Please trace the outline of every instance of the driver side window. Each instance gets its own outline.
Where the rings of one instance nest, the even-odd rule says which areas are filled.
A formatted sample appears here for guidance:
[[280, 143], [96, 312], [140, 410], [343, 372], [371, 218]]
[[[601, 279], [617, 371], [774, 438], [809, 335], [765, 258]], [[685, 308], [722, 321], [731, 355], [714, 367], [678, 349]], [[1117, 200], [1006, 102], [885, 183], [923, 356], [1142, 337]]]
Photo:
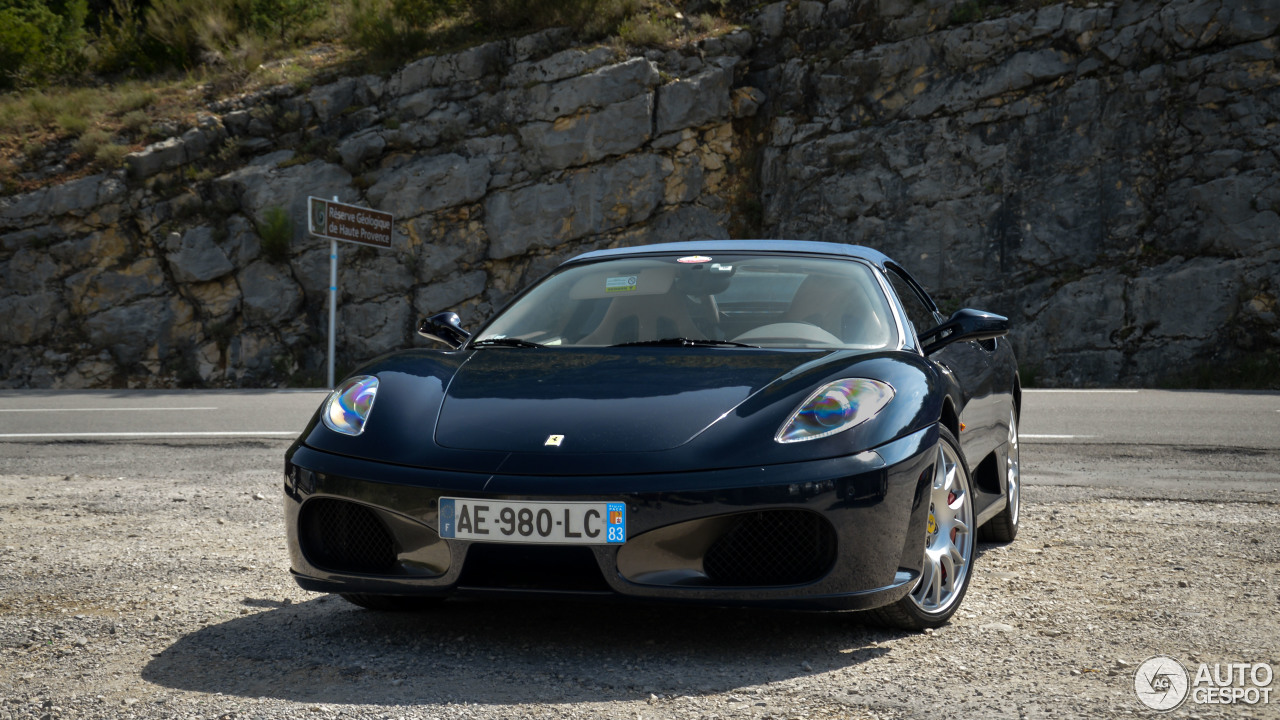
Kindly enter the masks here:
[[905, 311], [907, 319], [913, 324], [917, 335], [937, 325], [938, 321], [914, 288], [895, 272], [891, 271], [886, 274]]

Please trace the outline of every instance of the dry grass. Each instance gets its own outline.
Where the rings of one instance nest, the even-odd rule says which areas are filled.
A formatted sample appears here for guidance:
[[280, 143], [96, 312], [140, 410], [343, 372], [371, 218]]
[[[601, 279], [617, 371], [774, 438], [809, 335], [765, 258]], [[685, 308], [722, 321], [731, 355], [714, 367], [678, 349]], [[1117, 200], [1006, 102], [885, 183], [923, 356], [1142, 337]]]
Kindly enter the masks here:
[[[287, 55], [263, 63], [264, 48], [243, 44], [229, 54], [226, 65], [114, 83], [82, 87], [58, 87], [0, 94], [0, 165], [4, 179], [0, 194], [23, 192], [119, 166], [124, 155], [158, 138], [151, 133], [160, 121], [176, 122], [178, 128], [194, 125], [196, 114], [206, 109], [210, 102], [286, 82], [302, 89], [337, 74], [384, 69], [373, 55], [363, 54], [337, 41], [293, 48]], [[732, 30], [735, 26], [720, 16], [705, 14], [686, 18], [678, 9], [683, 3], [668, 5], [652, 0], [488, 0], [494, 11], [486, 23], [469, 10], [446, 15], [424, 29], [429, 53], [446, 53], [529, 30], [529, 26], [510, 27], [492, 19], [510, 11], [513, 18], [528, 13], [533, 20], [574, 16], [580, 36], [613, 37], [612, 43], [637, 47], [670, 47]], [[52, 156], [60, 156], [67, 170], [54, 177], [20, 178], [52, 161]]]
[[[226, 69], [204, 71], [90, 87], [58, 87], [18, 93], [0, 94], [0, 165], [7, 179], [0, 193], [23, 192], [119, 166], [125, 154], [139, 149], [152, 140], [149, 131], [160, 120], [176, 121], [180, 126], [193, 125], [197, 113], [205, 109], [210, 101], [283, 83], [291, 83], [305, 87], [318, 75], [332, 73], [351, 61], [353, 54], [343, 48], [301, 48], [295, 55], [257, 66], [251, 73]], [[25, 181], [17, 175], [35, 169], [32, 160], [47, 149], [76, 154], [67, 160], [67, 172], [56, 177]], [[112, 137], [127, 139], [126, 145], [111, 142]]]
[[132, 149], [128, 146], [109, 143], [97, 148], [94, 153], [93, 158], [95, 164], [100, 168], [104, 170], [112, 170], [122, 166], [124, 158]]
[[104, 130], [94, 129], [83, 133], [76, 141], [73, 146], [75, 151], [84, 158], [89, 158], [94, 156], [98, 148], [106, 144], [110, 141], [110, 134]]
[[618, 30], [618, 37], [628, 45], [642, 47], [666, 47], [672, 44], [679, 36], [680, 29], [675, 19], [662, 17], [654, 13], [645, 13], [626, 19], [620, 26]]

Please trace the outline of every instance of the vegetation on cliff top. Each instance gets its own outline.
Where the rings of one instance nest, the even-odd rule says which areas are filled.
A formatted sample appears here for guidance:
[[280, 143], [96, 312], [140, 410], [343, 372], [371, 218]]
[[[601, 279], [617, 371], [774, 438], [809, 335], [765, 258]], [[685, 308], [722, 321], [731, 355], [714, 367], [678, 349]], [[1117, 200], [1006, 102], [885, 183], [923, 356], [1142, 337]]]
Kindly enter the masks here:
[[[305, 86], [337, 73], [387, 70], [424, 53], [449, 51], [483, 41], [547, 27], [570, 26], [583, 41], [612, 37], [622, 45], [663, 46], [725, 27], [726, 0], [692, 0], [673, 3], [654, 0], [344, 0], [335, 4], [319, 0], [0, 0], [0, 194], [19, 192], [119, 165], [125, 154], [193, 123], [195, 113], [210, 101], [286, 81]], [[708, 11], [686, 16], [682, 10], [686, 4]], [[55, 172], [31, 173], [33, 169], [51, 166]]]

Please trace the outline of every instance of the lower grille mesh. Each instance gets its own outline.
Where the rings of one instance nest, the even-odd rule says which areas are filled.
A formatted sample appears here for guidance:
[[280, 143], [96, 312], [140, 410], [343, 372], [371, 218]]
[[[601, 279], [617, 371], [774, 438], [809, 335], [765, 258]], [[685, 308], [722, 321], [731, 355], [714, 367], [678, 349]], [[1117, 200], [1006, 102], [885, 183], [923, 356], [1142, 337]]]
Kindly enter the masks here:
[[394, 541], [389, 531], [373, 511], [361, 505], [340, 500], [322, 498], [308, 501], [302, 508], [299, 523], [302, 547], [310, 562], [318, 567], [338, 571], [380, 574], [392, 572], [396, 566], [397, 554]]
[[584, 546], [544, 546], [509, 544], [474, 543], [469, 547], [458, 585], [465, 587], [588, 592], [604, 592], [609, 590], [591, 549]]
[[717, 584], [731, 586], [757, 586], [801, 584], [814, 581], [826, 574], [834, 563], [836, 548], [834, 531], [829, 522], [816, 513], [802, 510], [769, 510], [742, 514], [736, 525], [714, 542], [704, 555], [703, 568], [709, 579]]

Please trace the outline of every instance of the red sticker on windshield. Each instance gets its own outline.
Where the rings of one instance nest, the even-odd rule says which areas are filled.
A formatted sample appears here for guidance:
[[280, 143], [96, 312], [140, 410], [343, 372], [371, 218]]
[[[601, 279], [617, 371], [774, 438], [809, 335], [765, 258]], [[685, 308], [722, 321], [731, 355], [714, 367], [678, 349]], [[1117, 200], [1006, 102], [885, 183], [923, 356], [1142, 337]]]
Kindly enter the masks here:
[[713, 258], [699, 255], [689, 256], [678, 258], [677, 262], [685, 264], [696, 264], [710, 262]]

